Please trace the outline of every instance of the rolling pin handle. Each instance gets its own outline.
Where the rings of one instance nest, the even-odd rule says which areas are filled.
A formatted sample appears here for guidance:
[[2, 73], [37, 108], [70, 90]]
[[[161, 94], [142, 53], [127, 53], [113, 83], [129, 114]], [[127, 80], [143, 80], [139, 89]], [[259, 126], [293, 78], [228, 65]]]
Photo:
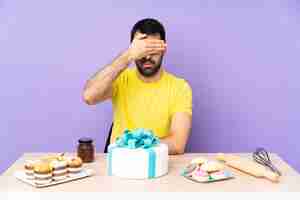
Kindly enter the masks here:
[[264, 177], [272, 181], [273, 182], [279, 182], [279, 175], [271, 171], [267, 170], [264, 172]]
[[216, 159], [220, 161], [226, 161], [226, 157], [224, 153], [219, 153], [216, 155]]

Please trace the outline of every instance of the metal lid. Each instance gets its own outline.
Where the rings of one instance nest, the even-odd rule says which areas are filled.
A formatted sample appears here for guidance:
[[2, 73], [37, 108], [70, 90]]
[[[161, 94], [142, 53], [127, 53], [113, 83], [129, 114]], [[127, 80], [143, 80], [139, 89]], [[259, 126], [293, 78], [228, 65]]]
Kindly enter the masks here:
[[79, 139], [78, 142], [81, 143], [92, 143], [93, 141], [93, 139], [88, 137], [83, 137]]

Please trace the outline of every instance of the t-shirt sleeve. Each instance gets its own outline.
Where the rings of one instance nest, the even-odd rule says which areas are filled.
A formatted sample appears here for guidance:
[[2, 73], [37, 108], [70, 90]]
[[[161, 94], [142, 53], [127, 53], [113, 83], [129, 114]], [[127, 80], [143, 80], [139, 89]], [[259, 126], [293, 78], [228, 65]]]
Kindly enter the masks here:
[[119, 93], [120, 93], [122, 89], [121, 88], [123, 84], [124, 86], [124, 83], [126, 80], [128, 73], [128, 69], [127, 69], [121, 73], [113, 82], [112, 87], [112, 98], [113, 102], [117, 97], [118, 99]]
[[184, 112], [189, 114], [192, 115], [192, 90], [189, 84], [184, 80], [181, 80], [183, 81], [177, 86], [175, 96], [173, 105], [171, 109], [171, 115], [173, 115], [176, 113], [180, 112]]
[[120, 74], [117, 78], [117, 79], [114, 80], [112, 86], [112, 99], [115, 99], [117, 95], [119, 90], [119, 86], [121, 81], [120, 82], [121, 76]]

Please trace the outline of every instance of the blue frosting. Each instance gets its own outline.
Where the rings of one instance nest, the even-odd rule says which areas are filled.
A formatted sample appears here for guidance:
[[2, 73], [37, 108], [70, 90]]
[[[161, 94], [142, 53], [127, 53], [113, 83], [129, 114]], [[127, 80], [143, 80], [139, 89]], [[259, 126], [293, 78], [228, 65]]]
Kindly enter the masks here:
[[116, 141], [116, 145], [119, 147], [123, 147], [131, 149], [144, 148], [144, 149], [149, 148], [150, 148], [159, 144], [159, 139], [155, 136], [151, 130], [149, 130], [140, 128], [132, 131], [126, 129], [120, 138], [119, 136]]

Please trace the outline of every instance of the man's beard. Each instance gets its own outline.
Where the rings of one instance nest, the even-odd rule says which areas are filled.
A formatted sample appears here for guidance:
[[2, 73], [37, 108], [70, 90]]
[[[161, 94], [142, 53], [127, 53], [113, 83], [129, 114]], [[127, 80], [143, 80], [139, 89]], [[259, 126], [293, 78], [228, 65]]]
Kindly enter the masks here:
[[[135, 63], [140, 74], [144, 76], [145, 77], [151, 77], [158, 73], [159, 70], [161, 66], [162, 60], [162, 56], [159, 61], [157, 63], [154, 61], [150, 59], [143, 58], [139, 60], [136, 60]], [[146, 63], [150, 63], [153, 65], [150, 67], [144, 67], [145, 62]]]

